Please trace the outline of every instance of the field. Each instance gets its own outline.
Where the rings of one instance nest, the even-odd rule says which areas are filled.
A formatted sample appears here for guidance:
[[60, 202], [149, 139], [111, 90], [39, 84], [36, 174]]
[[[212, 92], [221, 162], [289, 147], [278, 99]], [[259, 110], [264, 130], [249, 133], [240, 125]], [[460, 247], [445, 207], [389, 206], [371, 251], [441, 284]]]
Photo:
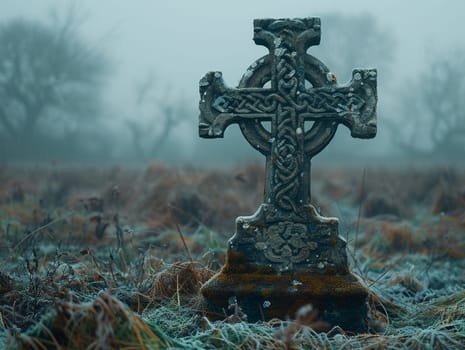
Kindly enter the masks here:
[[313, 203], [323, 215], [340, 217], [340, 234], [348, 240], [352, 271], [361, 277], [370, 291], [370, 333], [355, 335], [338, 328], [326, 329], [315, 312], [303, 309], [292, 319], [252, 323], [246, 323], [246, 316], [238, 309], [218, 322], [210, 322], [205, 317], [198, 289], [223, 265], [227, 239], [233, 234], [235, 216], [252, 214], [262, 201], [264, 176], [262, 164], [251, 164], [225, 169], [176, 168], [162, 163], [153, 163], [144, 169], [46, 166], [0, 168], [0, 347], [8, 349], [454, 349], [465, 349], [465, 171], [459, 167], [375, 168], [371, 169], [320, 167], [312, 172]]

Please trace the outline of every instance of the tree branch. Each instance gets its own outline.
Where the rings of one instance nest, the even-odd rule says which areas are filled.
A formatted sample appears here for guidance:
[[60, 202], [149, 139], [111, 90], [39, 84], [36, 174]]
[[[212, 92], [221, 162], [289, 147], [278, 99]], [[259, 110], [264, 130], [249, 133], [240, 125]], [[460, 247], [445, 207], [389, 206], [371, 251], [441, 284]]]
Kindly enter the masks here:
[[1, 105], [0, 107], [0, 122], [3, 127], [10, 135], [11, 136], [16, 136], [17, 132], [13, 125], [8, 119], [5, 112], [4, 108]]

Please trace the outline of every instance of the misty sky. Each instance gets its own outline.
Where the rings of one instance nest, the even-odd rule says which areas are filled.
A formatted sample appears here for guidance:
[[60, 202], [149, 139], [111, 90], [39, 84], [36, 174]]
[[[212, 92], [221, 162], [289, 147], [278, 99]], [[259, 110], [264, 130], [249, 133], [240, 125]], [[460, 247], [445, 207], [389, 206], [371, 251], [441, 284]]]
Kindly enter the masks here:
[[[132, 84], [150, 71], [178, 91], [187, 94], [197, 91], [198, 80], [209, 70], [222, 70], [229, 85], [236, 85], [247, 66], [265, 52], [265, 48], [256, 46], [252, 40], [252, 19], [263, 17], [292, 17], [321, 16], [329, 12], [337, 11], [348, 14], [364, 12], [374, 14], [379, 20], [381, 25], [394, 33], [397, 40], [399, 73], [403, 76], [413, 74], [422, 63], [426, 47], [443, 48], [462, 44], [465, 31], [463, 16], [465, 12], [465, 0], [415, 0], [409, 1], [401, 0], [387, 1], [353, 0], [322, 1], [300, 0], [279, 1], [273, 0], [239, 0], [231, 1], [209, 0], [171, 0], [167, 1], [151, 0], [78, 0], [79, 8], [88, 14], [83, 30], [94, 43], [103, 46], [113, 59], [119, 79], [118, 88], [124, 90], [120, 85]], [[64, 8], [65, 0], [0, 0], [0, 18], [19, 16], [45, 18], [53, 6]], [[322, 21], [322, 45], [324, 45], [324, 15]]]
[[[396, 41], [396, 62], [390, 79], [397, 82], [399, 87], [416, 75], [427, 61], [424, 56], [439, 50], [450, 53], [450, 48], [464, 46], [465, 23], [462, 18], [465, 13], [465, 1], [461, 0], [395, 0], [391, 1], [353, 0], [314, 1], [310, 0], [239, 0], [231, 1], [209, 0], [134, 0], [130, 1], [116, 0], [78, 0], [77, 4], [81, 12], [85, 13], [87, 18], [81, 30], [92, 43], [103, 48], [111, 58], [115, 70], [107, 95], [116, 111], [125, 111], [121, 115], [130, 114], [129, 101], [133, 100], [134, 88], [147, 74], [153, 74], [161, 87], [169, 87], [172, 95], [196, 106], [198, 99], [198, 81], [209, 70], [219, 70], [223, 72], [226, 83], [231, 86], [235, 86], [246, 69], [253, 61], [266, 53], [266, 49], [255, 45], [252, 40], [252, 22], [254, 18], [265, 18], [322, 16], [322, 46], [325, 41], [325, 27], [324, 14], [332, 12], [347, 14], [367, 13], [374, 15], [379, 21], [380, 26], [392, 32]], [[46, 19], [53, 7], [61, 8], [63, 13], [69, 2], [64, 0], [0, 0], [0, 20], [21, 16], [28, 18]], [[382, 92], [383, 77], [379, 76], [378, 82]]]

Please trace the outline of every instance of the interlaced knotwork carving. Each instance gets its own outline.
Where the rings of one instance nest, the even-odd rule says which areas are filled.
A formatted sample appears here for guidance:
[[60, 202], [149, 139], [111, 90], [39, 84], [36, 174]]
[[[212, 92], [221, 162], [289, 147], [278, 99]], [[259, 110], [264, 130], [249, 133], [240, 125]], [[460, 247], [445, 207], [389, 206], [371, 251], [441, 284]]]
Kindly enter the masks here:
[[[366, 313], [366, 291], [349, 272], [345, 241], [338, 234], [338, 219], [321, 217], [311, 204], [310, 177], [310, 160], [330, 142], [339, 124], [347, 126], [354, 137], [365, 138], [374, 137], [376, 130], [376, 70], [353, 70], [351, 81], [347, 85], [338, 86], [335, 77], [322, 62], [305, 52], [310, 46], [320, 44], [320, 20], [316, 18], [298, 19], [262, 19], [254, 21], [254, 40], [256, 44], [267, 46], [269, 54], [253, 62], [244, 75], [237, 88], [229, 88], [224, 84], [221, 72], [208, 72], [200, 82], [200, 102], [199, 135], [207, 138], [222, 137], [229, 124], [237, 123], [243, 135], [250, 145], [266, 157], [265, 201], [253, 215], [236, 218], [236, 234], [229, 240], [225, 267], [201, 288], [209, 308], [222, 318], [232, 296], [251, 319], [258, 320], [286, 315], [309, 303], [316, 305], [336, 320], [337, 325], [341, 315], [348, 315], [349, 324], [360, 314]], [[305, 121], [313, 121], [312, 126], [305, 131]], [[264, 127], [263, 122], [271, 122], [271, 131]], [[347, 300], [351, 300], [350, 307], [345, 307]], [[312, 88], [305, 87], [308, 80]]]
[[291, 44], [287, 41], [295, 39], [292, 37], [283, 38], [281, 35], [275, 38], [274, 42], [280, 44], [275, 48], [277, 89], [279, 94], [285, 98], [286, 102], [280, 104], [277, 111], [275, 119], [276, 127], [276, 140], [272, 151], [273, 155], [274, 171], [272, 178], [274, 191], [274, 199], [271, 199], [279, 209], [297, 212], [299, 207], [298, 203], [300, 184], [300, 169], [302, 169], [302, 157], [299, 156], [302, 152], [299, 142], [303, 135], [303, 125], [300, 127], [295, 108], [291, 107], [297, 95], [297, 90], [299, 82], [296, 76], [297, 68], [296, 53], [290, 49]]
[[278, 103], [286, 101], [281, 96], [275, 93], [269, 94], [263, 94], [263, 92], [253, 92], [251, 91], [246, 94], [242, 93], [233, 95], [226, 95], [217, 97], [212, 106], [217, 110], [223, 113], [247, 114], [254, 113], [275, 113]]
[[[269, 261], [295, 263], [301, 259], [288, 258], [286, 254], [297, 254], [298, 249], [289, 250], [292, 245], [283, 237], [284, 232], [303, 232], [300, 225], [309, 217], [308, 210], [311, 206], [310, 179], [310, 158], [322, 150], [332, 139], [339, 123], [350, 128], [352, 136], [363, 138], [375, 137], [376, 129], [376, 70], [353, 70], [351, 82], [343, 86], [338, 86], [335, 77], [324, 64], [306, 52], [309, 47], [320, 42], [320, 23], [318, 19], [287, 20], [255, 20], [254, 40], [257, 44], [266, 46], [270, 53], [252, 64], [244, 75], [239, 88], [227, 88], [220, 72], [210, 72], [199, 82], [201, 95], [199, 132], [202, 137], [223, 137], [224, 131], [231, 123], [238, 123], [246, 140], [267, 158], [267, 169], [265, 191], [266, 210], [263, 214], [266, 225], [278, 225], [269, 230], [271, 236], [268, 240], [273, 249], [264, 253]], [[271, 131], [266, 130], [260, 123], [271, 121]], [[314, 122], [310, 130], [305, 130], [305, 120]], [[306, 88], [305, 81], [311, 82], [311, 88]], [[310, 232], [307, 228], [301, 237]], [[285, 229], [278, 224], [285, 222]], [[289, 224], [292, 220], [296, 221], [295, 225]], [[269, 82], [271, 87], [263, 87]]]
[[[355, 115], [359, 115], [366, 101], [359, 95], [355, 93], [353, 88], [344, 88], [336, 90], [332, 88], [317, 88], [310, 91], [296, 93], [294, 82], [292, 85], [280, 84], [280, 88], [279, 93], [269, 93], [264, 89], [251, 89], [235, 94], [230, 94], [218, 96], [211, 106], [220, 113], [228, 113], [240, 115], [254, 114], [256, 113], [267, 114], [276, 113], [278, 104], [287, 104], [300, 113], [305, 113], [304, 118], [307, 120], [317, 120], [322, 118], [333, 119], [341, 118], [348, 114]], [[290, 92], [283, 95], [283, 91], [291, 90]]]
[[[337, 114], [338, 116], [342, 116], [346, 113], [355, 113], [360, 111], [365, 101], [359, 96], [349, 92], [350, 93], [345, 94], [338, 91], [332, 91], [328, 89], [322, 89], [308, 93], [302, 93], [297, 96], [296, 103], [293, 105], [296, 110], [303, 113], [319, 114], [321, 115], [331, 113]], [[315, 119], [319, 118], [315, 115]]]
[[282, 107], [278, 109], [276, 141], [273, 151], [273, 161], [275, 166], [273, 176], [273, 188], [275, 189], [274, 204], [284, 210], [294, 210], [296, 213], [298, 209], [297, 199], [299, 194], [300, 184], [299, 177], [301, 166], [301, 160], [298, 156], [299, 146], [295, 136], [296, 122], [295, 111], [288, 107]]
[[270, 261], [276, 263], [285, 268], [290, 269], [296, 264], [304, 263], [310, 257], [311, 251], [316, 249], [319, 245], [315, 242], [308, 243], [308, 230], [305, 224], [296, 223], [285, 221], [270, 226], [267, 231], [262, 234], [263, 237], [258, 237], [259, 242], [258, 246], [264, 253], [265, 257]]

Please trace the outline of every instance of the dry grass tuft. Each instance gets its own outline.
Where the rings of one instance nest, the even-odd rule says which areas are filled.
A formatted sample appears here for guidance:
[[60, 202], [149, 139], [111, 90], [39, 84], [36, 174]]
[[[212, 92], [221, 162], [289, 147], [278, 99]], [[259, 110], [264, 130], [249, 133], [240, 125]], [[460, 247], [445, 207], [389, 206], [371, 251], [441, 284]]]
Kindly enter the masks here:
[[160, 331], [156, 326], [147, 324], [138, 316], [132, 312], [123, 304], [108, 293], [104, 293], [96, 297], [91, 303], [75, 304], [66, 302], [58, 303], [52, 313], [48, 315], [27, 334], [18, 335], [16, 339], [21, 350], [53, 349], [61, 350], [84, 349], [163, 349], [167, 348], [175, 343]]
[[199, 292], [202, 285], [204, 283], [213, 276], [214, 272], [201, 266], [197, 263], [193, 262], [188, 263], [176, 263], [171, 265], [166, 269], [159, 272], [154, 276], [154, 280], [149, 293], [154, 300], [160, 301], [173, 299], [175, 297], [180, 303], [182, 297], [195, 298], [199, 296]]
[[[169, 347], [191, 349], [407, 349], [412, 350], [433, 348], [462, 349], [465, 342], [464, 302], [465, 220], [464, 171], [449, 169], [368, 169], [363, 176], [359, 169], [319, 169], [312, 178], [313, 204], [323, 207], [323, 214], [340, 217], [340, 233], [358, 248], [353, 254], [357, 269], [370, 288], [371, 334], [350, 335], [339, 329], [325, 329], [313, 308], [301, 313], [293, 320], [256, 323], [245, 322], [247, 316], [237, 312], [236, 317], [201, 328], [203, 314], [199, 302], [199, 288], [223, 263], [227, 238], [233, 234], [235, 216], [253, 214], [263, 199], [263, 164], [251, 165], [230, 169], [173, 168], [161, 163], [154, 163], [142, 171], [121, 168], [17, 169], [0, 167], [0, 256], [4, 262], [0, 275], [0, 348], [45, 349], [156, 349]], [[9, 332], [9, 342], [5, 343], [5, 335]]]

